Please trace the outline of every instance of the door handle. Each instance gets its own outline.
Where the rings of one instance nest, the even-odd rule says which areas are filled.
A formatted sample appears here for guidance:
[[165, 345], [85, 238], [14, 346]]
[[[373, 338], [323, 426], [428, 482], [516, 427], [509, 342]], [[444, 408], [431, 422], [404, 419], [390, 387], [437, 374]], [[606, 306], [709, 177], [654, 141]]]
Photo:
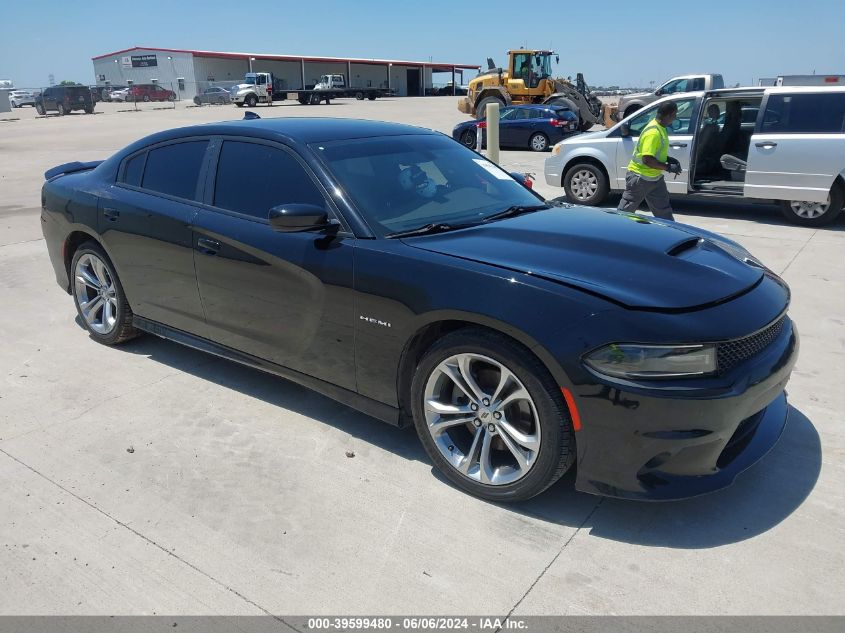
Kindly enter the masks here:
[[205, 238], [198, 238], [197, 243], [198, 249], [203, 253], [209, 255], [214, 255], [218, 252], [220, 248], [220, 244], [216, 241], [211, 239]]
[[103, 208], [103, 212], [105, 219], [112, 222], [116, 221], [119, 217], [120, 213], [116, 209], [110, 208]]
[[759, 148], [769, 149], [773, 148], [777, 146], [777, 142], [766, 141], [764, 142], [759, 142], [755, 143], [755, 146]]
[[674, 149], [679, 149], [687, 147], [687, 143], [672, 143], [671, 142], [670, 147]]

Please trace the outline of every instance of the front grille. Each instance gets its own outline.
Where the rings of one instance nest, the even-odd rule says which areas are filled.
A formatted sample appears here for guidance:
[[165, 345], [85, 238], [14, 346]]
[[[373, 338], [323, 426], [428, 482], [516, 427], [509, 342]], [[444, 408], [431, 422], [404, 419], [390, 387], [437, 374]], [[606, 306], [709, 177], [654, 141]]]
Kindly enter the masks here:
[[718, 344], [717, 349], [718, 370], [720, 374], [728, 371], [740, 363], [761, 352], [779, 336], [786, 322], [786, 314], [759, 332], [744, 338]]

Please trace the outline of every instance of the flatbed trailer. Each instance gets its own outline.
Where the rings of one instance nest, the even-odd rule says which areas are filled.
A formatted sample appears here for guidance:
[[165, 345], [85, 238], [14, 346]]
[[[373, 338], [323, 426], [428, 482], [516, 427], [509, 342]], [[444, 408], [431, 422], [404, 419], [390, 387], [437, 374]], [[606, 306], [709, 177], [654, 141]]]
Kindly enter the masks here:
[[266, 72], [247, 73], [243, 84], [239, 84], [233, 92], [232, 100], [239, 107], [254, 107], [261, 103], [271, 105], [276, 101], [295, 100], [304, 105], [315, 105], [324, 102], [328, 104], [334, 99], [345, 98], [367, 99], [372, 100], [388, 95], [390, 91], [379, 88], [365, 87], [347, 87], [343, 75], [324, 75], [319, 84], [301, 89], [286, 88], [283, 81]]

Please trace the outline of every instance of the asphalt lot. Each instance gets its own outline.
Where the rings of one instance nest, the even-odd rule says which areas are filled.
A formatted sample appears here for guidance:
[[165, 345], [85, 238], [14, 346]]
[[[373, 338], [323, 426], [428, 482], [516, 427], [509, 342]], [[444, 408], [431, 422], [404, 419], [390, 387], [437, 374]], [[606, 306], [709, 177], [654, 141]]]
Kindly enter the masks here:
[[[792, 406], [789, 423], [776, 449], [725, 491], [683, 502], [654, 504], [604, 499], [574, 492], [572, 472], [538, 499], [503, 507], [471, 498], [450, 487], [434, 473], [412, 430], [397, 430], [289, 382], [148, 336], [114, 349], [96, 345], [76, 322], [73, 301], [56, 286], [39, 224], [39, 192], [45, 169], [66, 161], [101, 159], [133, 140], [160, 129], [243, 116], [234, 106], [193, 107], [146, 104], [137, 114], [124, 104], [97, 104], [97, 115], [38, 118], [31, 107], [13, 111], [17, 121], [0, 121], [0, 329], [3, 340], [0, 371], [0, 615], [17, 614], [574, 614], [845, 614], [845, 452], [843, 374], [845, 367], [845, 222], [813, 230], [785, 224], [775, 206], [697, 200], [676, 202], [677, 220], [732, 236], [784, 277], [793, 289], [792, 315], [802, 336], [802, 353], [788, 389]], [[262, 116], [340, 116], [402, 121], [448, 132], [462, 118], [452, 98], [408, 98], [314, 106], [286, 105], [255, 110]], [[504, 166], [538, 173], [538, 190], [554, 197], [563, 193], [542, 183], [542, 156], [528, 152], [502, 152]]]

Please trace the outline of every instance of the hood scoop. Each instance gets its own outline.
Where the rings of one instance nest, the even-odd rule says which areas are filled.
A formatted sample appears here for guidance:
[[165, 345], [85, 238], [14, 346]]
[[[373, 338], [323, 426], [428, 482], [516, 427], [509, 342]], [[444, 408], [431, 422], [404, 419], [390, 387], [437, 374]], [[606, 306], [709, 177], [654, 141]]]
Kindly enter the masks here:
[[703, 238], [692, 238], [690, 239], [684, 240], [667, 250], [667, 255], [676, 257], [692, 249], [697, 248], [703, 243]]

